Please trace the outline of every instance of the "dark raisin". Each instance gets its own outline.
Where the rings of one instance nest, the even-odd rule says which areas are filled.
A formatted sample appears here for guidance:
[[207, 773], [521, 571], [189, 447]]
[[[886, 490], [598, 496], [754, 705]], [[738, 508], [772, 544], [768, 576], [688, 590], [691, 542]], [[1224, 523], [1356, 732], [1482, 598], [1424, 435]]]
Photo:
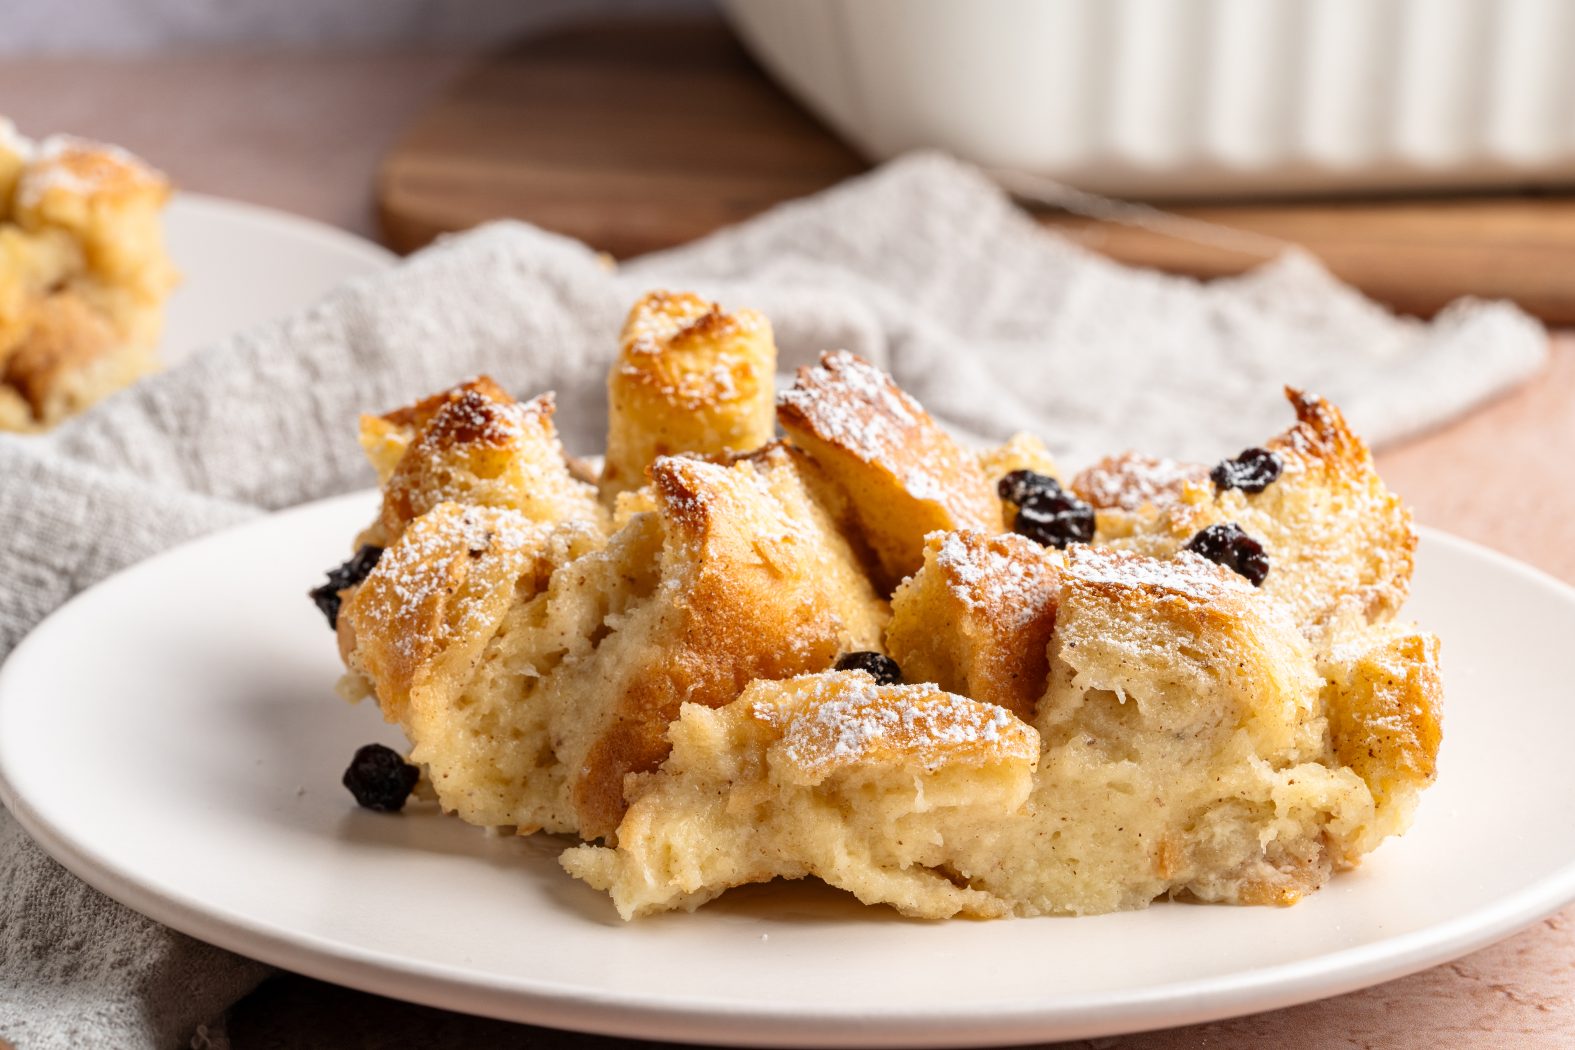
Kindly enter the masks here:
[[1031, 494], [1020, 504], [1013, 523], [1014, 531], [1046, 547], [1064, 548], [1071, 542], [1089, 542], [1094, 536], [1096, 519], [1095, 512], [1091, 505], [1062, 490], [1057, 484], [1055, 490]]
[[396, 812], [401, 810], [420, 777], [419, 768], [405, 761], [396, 751], [380, 744], [369, 744], [358, 749], [341, 780], [362, 807], [382, 812]]
[[837, 671], [857, 670], [866, 672], [880, 685], [893, 685], [902, 683], [902, 677], [899, 665], [891, 658], [881, 653], [870, 651], [858, 651], [842, 654], [834, 665]]
[[340, 591], [362, 582], [376, 565], [384, 549], [378, 546], [364, 545], [349, 560], [327, 572], [327, 582], [311, 590], [309, 595], [318, 608], [322, 612], [331, 628], [337, 629], [337, 619], [341, 604]]
[[1186, 549], [1235, 572], [1255, 586], [1262, 586], [1269, 572], [1269, 559], [1261, 543], [1249, 535], [1234, 523], [1211, 525], [1198, 532], [1187, 544]]
[[1053, 477], [1024, 469], [1009, 472], [998, 481], [997, 491], [1001, 499], [1020, 505], [1037, 495], [1059, 495], [1063, 492], [1058, 481]]
[[1273, 452], [1253, 446], [1245, 450], [1233, 459], [1223, 460], [1212, 469], [1210, 476], [1219, 491], [1235, 488], [1250, 494], [1260, 493], [1282, 475], [1283, 465], [1280, 457]]

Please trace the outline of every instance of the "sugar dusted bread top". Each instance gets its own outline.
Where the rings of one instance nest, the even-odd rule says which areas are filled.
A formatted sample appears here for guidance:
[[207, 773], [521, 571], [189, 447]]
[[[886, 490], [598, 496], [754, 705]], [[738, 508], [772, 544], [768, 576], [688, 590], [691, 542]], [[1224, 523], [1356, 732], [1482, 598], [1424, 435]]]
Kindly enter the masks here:
[[707, 455], [748, 453], [774, 438], [773, 385], [777, 352], [768, 320], [754, 310], [723, 311], [717, 304], [687, 293], [651, 292], [632, 307], [620, 339], [620, 352], [608, 375], [609, 429], [602, 485], [608, 499], [645, 483], [647, 469], [659, 456], [680, 453]]
[[881, 687], [860, 672], [835, 672], [796, 679], [777, 689], [757, 689], [744, 699], [747, 716], [767, 724], [778, 734], [783, 775], [799, 783], [814, 786], [837, 774], [868, 767], [898, 767], [908, 772], [959, 762], [982, 766], [998, 763], [1035, 763], [1039, 744], [1031, 728], [1000, 707], [951, 694], [930, 683]]
[[935, 682], [945, 689], [999, 706], [1029, 720], [1044, 689], [1048, 669], [1047, 650], [1055, 625], [1063, 557], [1015, 534], [992, 536], [965, 530], [928, 536], [921, 568], [899, 587], [893, 598], [893, 620], [886, 639], [887, 649], [911, 680]]
[[1297, 423], [1262, 446], [1282, 464], [1280, 476], [1257, 493], [1215, 486], [1204, 466], [1163, 463], [1127, 455], [1080, 474], [1073, 488], [1101, 508], [1095, 542], [1165, 557], [1183, 548], [1201, 530], [1215, 524], [1235, 524], [1265, 546], [1270, 568], [1261, 593], [1284, 606], [1310, 637], [1320, 637], [1350, 609], [1368, 622], [1386, 621], [1398, 611], [1408, 593], [1417, 536], [1409, 510], [1379, 477], [1365, 443], [1351, 432], [1339, 409], [1319, 397], [1287, 388], [1286, 395], [1296, 413]]
[[930, 532], [970, 529], [993, 535], [1005, 530], [1002, 508], [991, 481], [977, 463], [886, 373], [852, 354], [842, 351], [823, 354], [819, 366], [800, 368], [795, 385], [778, 398], [778, 419], [793, 442], [806, 450], [846, 494], [889, 587], [918, 569], [923, 559], [924, 539]]
[[598, 523], [604, 518], [593, 487], [573, 477], [552, 421], [556, 405], [550, 392], [525, 402], [518, 402], [483, 375], [434, 396], [379, 416], [361, 418], [361, 444], [383, 479], [384, 500], [379, 517], [362, 541], [387, 546], [414, 520], [443, 502], [514, 509], [538, 523], [581, 519]]
[[443, 503], [432, 508], [410, 524], [380, 558], [368, 577], [347, 596], [338, 615], [338, 635], [342, 657], [368, 680], [388, 720], [410, 722], [407, 708], [413, 695], [452, 694], [470, 672], [481, 648], [494, 633], [515, 597], [517, 583], [547, 550], [549, 530], [513, 509]]

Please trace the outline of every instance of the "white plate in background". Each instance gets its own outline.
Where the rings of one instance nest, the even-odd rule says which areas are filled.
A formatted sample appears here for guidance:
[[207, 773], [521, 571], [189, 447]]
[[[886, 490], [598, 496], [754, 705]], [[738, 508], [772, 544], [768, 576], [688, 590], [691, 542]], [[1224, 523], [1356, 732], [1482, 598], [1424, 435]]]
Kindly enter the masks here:
[[353, 234], [322, 223], [259, 206], [185, 192], [175, 194], [164, 216], [169, 250], [183, 278], [169, 301], [160, 353], [164, 365], [176, 364], [192, 353], [234, 333], [305, 307], [345, 280], [391, 267], [398, 258], [386, 249]]
[[1503, 556], [1436, 532], [1424, 532], [1409, 613], [1443, 637], [1446, 716], [1440, 780], [1423, 798], [1415, 828], [1292, 909], [1159, 904], [1146, 911], [1078, 919], [919, 922], [804, 884], [746, 887], [698, 911], [622, 924], [606, 899], [557, 868], [561, 839], [491, 837], [421, 805], [398, 817], [358, 810], [338, 780], [355, 747], [398, 738], [371, 706], [350, 707], [331, 691], [339, 670], [333, 637], [305, 594], [375, 511], [375, 494], [363, 493], [280, 514], [164, 553], [92, 588], [46, 619], [0, 670], [0, 797], [43, 847], [104, 893], [186, 933], [301, 973], [395, 997], [502, 1018], [626, 1036], [764, 1046], [986, 1045], [1080, 1038], [1202, 1021], [1289, 1005], [1378, 983], [1445, 961], [1504, 937], [1575, 899], [1575, 796], [1568, 769], [1575, 714], [1565, 656], [1575, 632], [1575, 591]]

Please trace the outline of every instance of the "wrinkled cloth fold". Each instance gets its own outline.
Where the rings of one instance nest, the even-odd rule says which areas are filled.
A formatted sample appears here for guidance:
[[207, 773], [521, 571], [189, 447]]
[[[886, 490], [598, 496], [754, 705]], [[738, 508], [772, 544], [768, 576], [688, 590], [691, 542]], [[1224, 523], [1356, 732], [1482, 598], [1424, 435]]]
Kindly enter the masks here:
[[[1343, 404], [1357, 429], [1381, 443], [1433, 426], [1534, 374], [1546, 358], [1546, 333], [1511, 304], [1463, 300], [1429, 323], [1395, 317], [1332, 278], [1311, 259], [1293, 252], [1242, 277], [1205, 283], [1120, 266], [1040, 229], [980, 173], [937, 155], [917, 155], [697, 242], [613, 268], [588, 247], [519, 223], [497, 223], [444, 240], [389, 271], [352, 282], [303, 312], [235, 336], [105, 402], [44, 438], [0, 437], [0, 655], [70, 595], [155, 551], [279, 508], [373, 484], [354, 437], [356, 414], [395, 406], [484, 371], [521, 396], [556, 389], [559, 426], [571, 451], [597, 452], [605, 425], [605, 376], [624, 313], [650, 287], [684, 288], [764, 312], [773, 322], [785, 372], [841, 347], [875, 360], [957, 432], [988, 440], [1031, 429], [1069, 466], [1129, 448], [1206, 461], [1233, 453], [1285, 427], [1284, 383], [1312, 389]], [[0, 1036], [24, 1050], [93, 1046], [176, 1047], [265, 975], [264, 967], [157, 926], [81, 884], [30, 842], [9, 814], [0, 816]]]

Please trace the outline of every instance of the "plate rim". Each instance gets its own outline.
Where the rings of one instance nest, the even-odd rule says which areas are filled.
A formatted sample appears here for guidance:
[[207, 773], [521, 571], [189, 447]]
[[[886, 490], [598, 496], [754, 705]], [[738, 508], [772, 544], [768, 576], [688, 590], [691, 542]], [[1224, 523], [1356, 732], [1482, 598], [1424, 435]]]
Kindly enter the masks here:
[[[1346, 993], [1419, 972], [1502, 940], [1575, 901], [1575, 849], [1565, 865], [1504, 898], [1449, 920], [1380, 941], [1242, 973], [1163, 983], [1138, 991], [1107, 992], [1075, 999], [976, 1004], [920, 1013], [881, 1009], [879, 1002], [806, 1014], [799, 1009], [763, 1009], [696, 994], [662, 998], [527, 979], [471, 972], [455, 966], [377, 952], [262, 920], [122, 875], [110, 859], [50, 824], [11, 784], [0, 733], [0, 800], [37, 845], [74, 875], [120, 904], [181, 933], [274, 966], [371, 993], [487, 1017], [595, 1034], [718, 1045], [783, 1046], [997, 1046], [1009, 1043], [1098, 1037], [1194, 1024], [1286, 1007]], [[158, 573], [160, 564], [202, 546], [223, 543], [237, 533], [270, 527], [277, 519], [321, 512], [329, 504], [372, 500], [374, 489], [308, 503], [207, 534], [133, 564], [74, 595], [31, 630], [0, 666], [0, 725], [19, 657], [29, 652], [53, 621], [122, 577]], [[1418, 530], [1426, 542], [1452, 548], [1547, 589], [1575, 607], [1575, 586], [1485, 545], [1424, 525]]]

